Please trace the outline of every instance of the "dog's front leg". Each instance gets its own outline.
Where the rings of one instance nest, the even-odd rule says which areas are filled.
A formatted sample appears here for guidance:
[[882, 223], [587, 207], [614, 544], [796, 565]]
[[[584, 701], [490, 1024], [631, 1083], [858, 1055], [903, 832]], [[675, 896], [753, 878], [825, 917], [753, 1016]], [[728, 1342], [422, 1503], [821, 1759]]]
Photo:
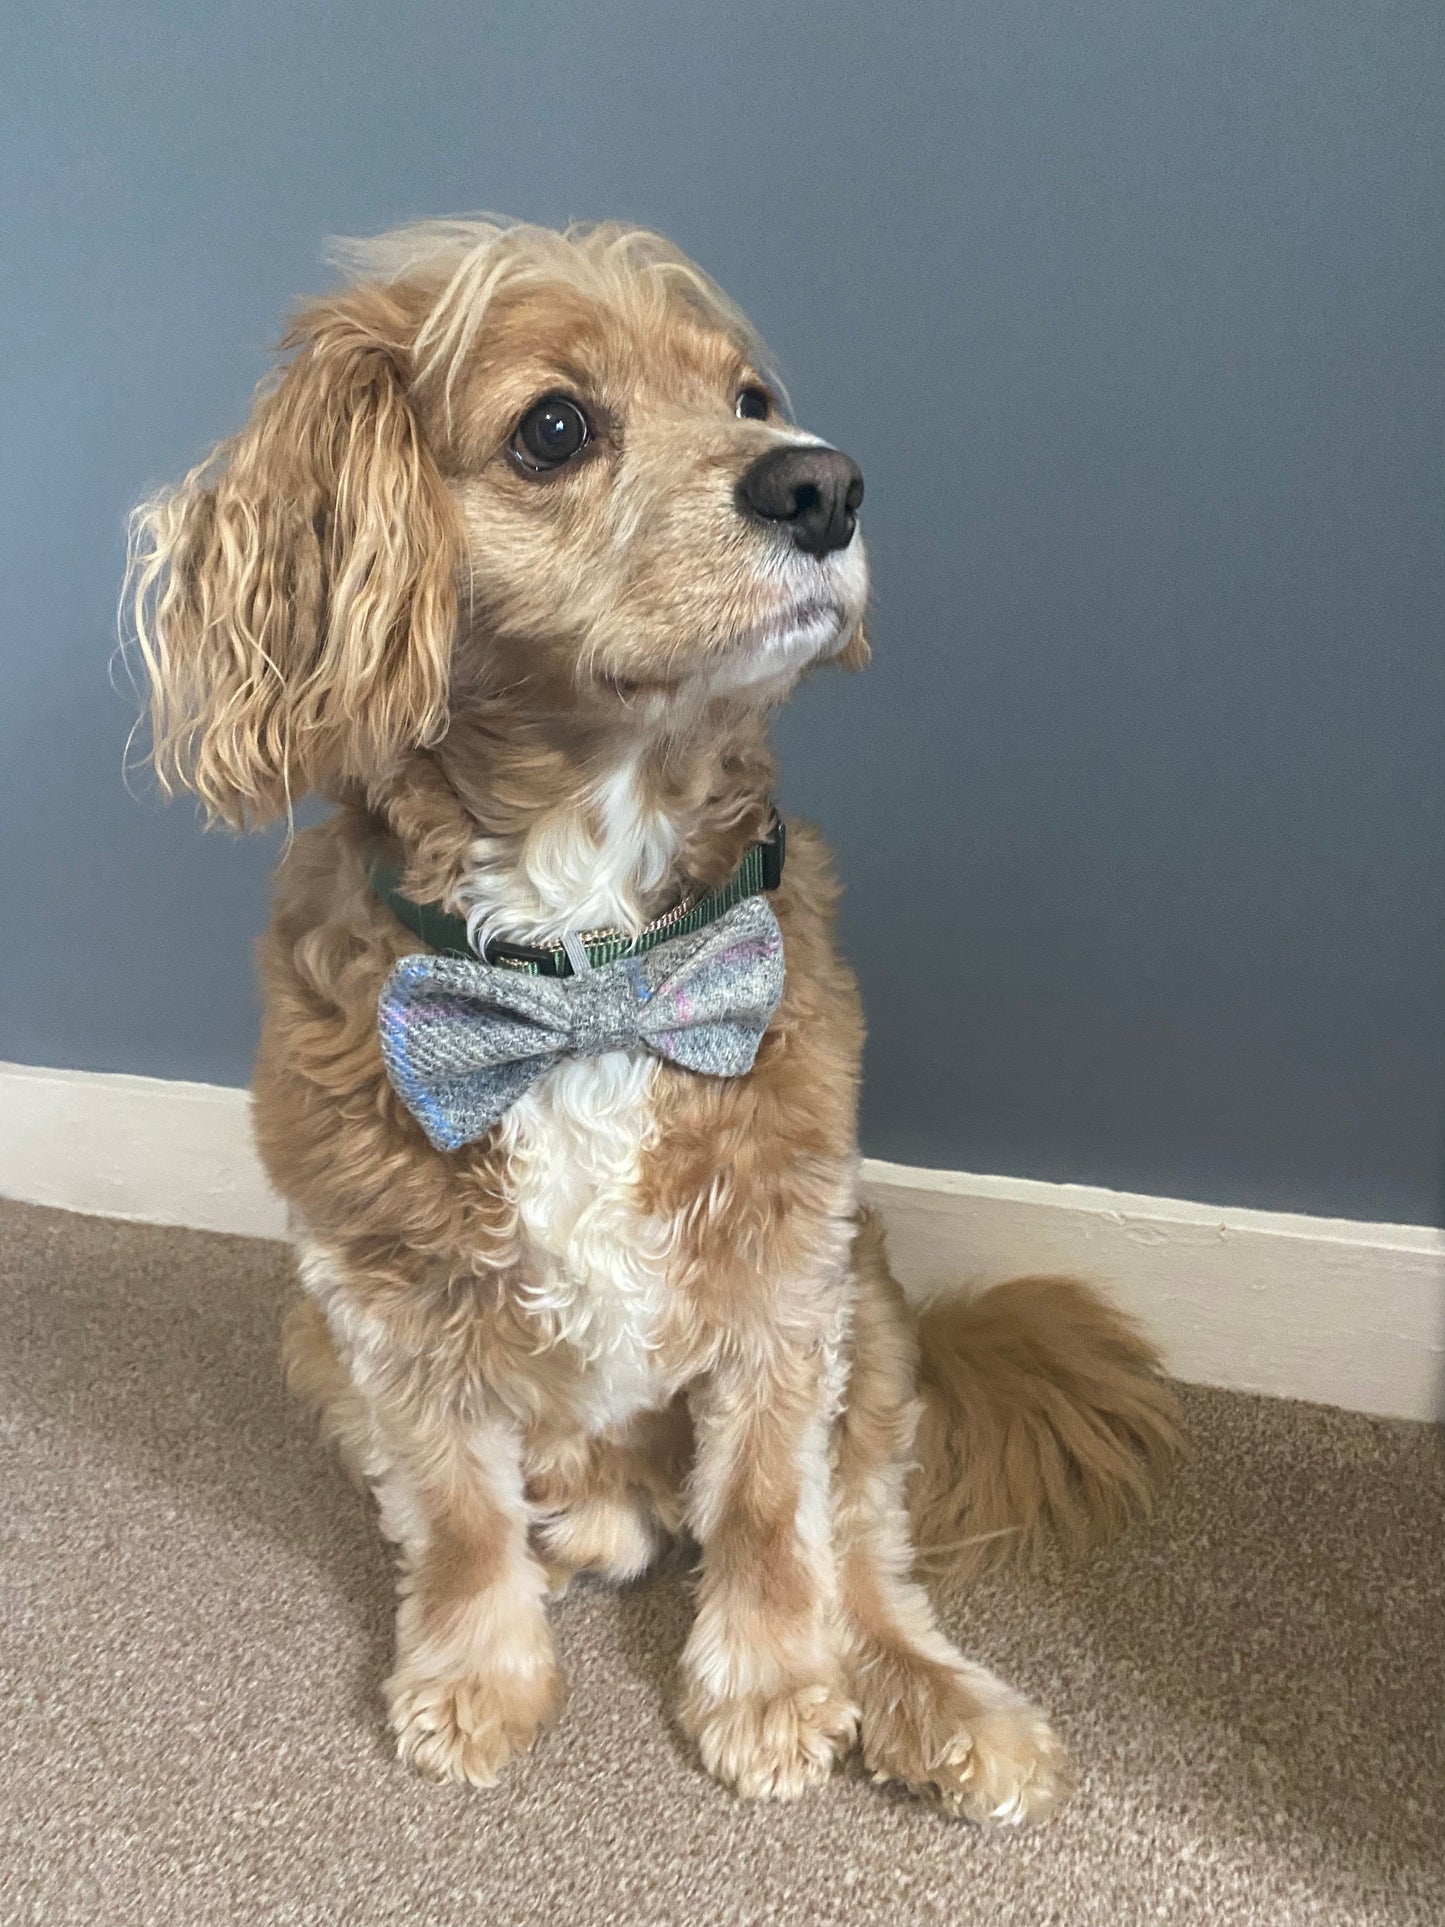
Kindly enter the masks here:
[[450, 1420], [399, 1436], [394, 1420], [385, 1428], [394, 1444], [393, 1468], [403, 1488], [394, 1509], [404, 1520], [395, 1663], [385, 1689], [400, 1758], [428, 1777], [491, 1785], [512, 1754], [525, 1750], [559, 1710], [561, 1687], [545, 1617], [546, 1577], [529, 1547], [517, 1442], [502, 1422]]
[[427, 1777], [491, 1785], [511, 1755], [524, 1750], [557, 1713], [562, 1691], [545, 1616], [546, 1574], [530, 1548], [519, 1439], [514, 1425], [494, 1406], [456, 1338], [455, 1318], [434, 1320], [398, 1287], [395, 1272], [376, 1272], [347, 1255], [306, 1239], [299, 1250], [299, 1270], [309, 1309], [289, 1319], [285, 1341], [288, 1375], [295, 1389], [315, 1401], [348, 1466], [375, 1494], [382, 1530], [399, 1548], [400, 1572], [394, 1669], [385, 1689], [399, 1756]]
[[491, 1786], [513, 1754], [521, 1754], [556, 1716], [562, 1689], [545, 1616], [546, 1577], [529, 1547], [517, 1442], [501, 1420], [373, 1409], [388, 1465], [377, 1484], [382, 1508], [402, 1542], [395, 1666], [384, 1690], [399, 1755], [427, 1778]]
[[485, 1785], [555, 1717], [562, 1694], [545, 1616], [546, 1575], [529, 1547], [520, 1444], [515, 1428], [490, 1400], [459, 1336], [450, 1298], [436, 1316], [416, 1282], [306, 1238], [298, 1251], [300, 1277], [311, 1310], [287, 1322], [287, 1371], [294, 1388], [313, 1399], [352, 1472], [370, 1485], [383, 1531], [400, 1549], [395, 1665], [385, 1691], [399, 1756], [426, 1776]]
[[830, 1610], [835, 1584], [829, 1526], [828, 1432], [831, 1414], [826, 1347], [792, 1349], [778, 1336], [731, 1352], [691, 1397], [698, 1444], [690, 1496], [690, 1525], [703, 1550], [696, 1620], [683, 1657], [684, 1687], [680, 1714], [711, 1773], [746, 1796], [792, 1797], [824, 1778], [854, 1738], [857, 1714], [843, 1687]]

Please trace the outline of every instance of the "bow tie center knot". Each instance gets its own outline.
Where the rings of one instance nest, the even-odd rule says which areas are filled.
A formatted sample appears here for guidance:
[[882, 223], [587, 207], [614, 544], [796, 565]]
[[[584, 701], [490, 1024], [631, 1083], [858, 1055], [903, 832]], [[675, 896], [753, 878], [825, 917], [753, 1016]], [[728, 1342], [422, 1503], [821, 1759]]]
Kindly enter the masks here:
[[599, 1055], [607, 1051], [637, 1047], [640, 1041], [638, 1020], [643, 1007], [652, 995], [650, 985], [637, 960], [627, 960], [617, 966], [590, 972], [569, 980], [567, 990], [570, 1007], [573, 1048], [584, 1054]]

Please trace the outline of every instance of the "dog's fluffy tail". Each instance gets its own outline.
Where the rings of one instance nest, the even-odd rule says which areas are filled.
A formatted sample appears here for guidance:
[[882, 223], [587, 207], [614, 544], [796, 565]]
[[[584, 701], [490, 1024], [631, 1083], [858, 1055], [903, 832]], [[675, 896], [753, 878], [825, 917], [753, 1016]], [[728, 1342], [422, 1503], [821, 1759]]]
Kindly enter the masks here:
[[1051, 1539], [1075, 1556], [1150, 1513], [1157, 1490], [1183, 1450], [1177, 1407], [1158, 1353], [1135, 1323], [1084, 1284], [1065, 1277], [1024, 1277], [995, 1286], [975, 1297], [940, 1300], [919, 1316], [919, 1389], [923, 1404], [910, 1500], [920, 1565], [935, 1576], [958, 1582], [1020, 1556], [1029, 1558]]

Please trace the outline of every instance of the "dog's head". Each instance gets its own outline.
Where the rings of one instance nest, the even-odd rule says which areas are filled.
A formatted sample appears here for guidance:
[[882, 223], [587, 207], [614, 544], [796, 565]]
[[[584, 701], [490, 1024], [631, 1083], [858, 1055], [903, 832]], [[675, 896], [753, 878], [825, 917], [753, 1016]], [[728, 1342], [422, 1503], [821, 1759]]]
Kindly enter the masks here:
[[132, 568], [133, 622], [151, 685], [156, 760], [164, 780], [189, 783], [214, 814], [234, 823], [265, 819], [305, 790], [379, 775], [417, 748], [442, 740], [457, 712], [482, 704], [593, 728], [675, 730], [720, 700], [768, 705], [822, 658], [862, 663], [867, 567], [855, 524], [863, 480], [852, 461], [789, 423], [759, 341], [739, 312], [700, 271], [657, 235], [613, 227], [548, 230], [467, 222], [411, 228], [349, 250], [353, 284], [302, 309], [285, 342], [290, 358], [259, 396], [249, 424], [180, 484], [136, 512]]

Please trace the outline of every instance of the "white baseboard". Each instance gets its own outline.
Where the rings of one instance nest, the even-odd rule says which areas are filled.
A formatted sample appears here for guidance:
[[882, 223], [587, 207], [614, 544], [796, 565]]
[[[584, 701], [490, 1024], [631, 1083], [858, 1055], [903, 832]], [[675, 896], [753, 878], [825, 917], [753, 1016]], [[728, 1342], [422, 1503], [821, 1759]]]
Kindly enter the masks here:
[[250, 1135], [249, 1094], [243, 1089], [135, 1076], [37, 1068], [0, 1062], [0, 1196], [92, 1214], [268, 1238], [286, 1237], [286, 1211], [262, 1169]]
[[1155, 1335], [1175, 1375], [1186, 1381], [1329, 1404], [1392, 1417], [1445, 1419], [1445, 1234], [1433, 1227], [1361, 1222], [1193, 1203], [1080, 1186], [926, 1170], [868, 1161], [864, 1183], [887, 1223], [894, 1269], [913, 1295], [930, 1297], [961, 1282], [980, 1285], [1025, 1272], [1066, 1272], [1100, 1284]]
[[[884, 1215], [897, 1274], [915, 1298], [1029, 1271], [1069, 1272], [1099, 1282], [1153, 1331], [1177, 1376], [1187, 1380], [1414, 1419], [1445, 1418], [1445, 1234], [1435, 1228], [1367, 1223], [1203, 1205], [1077, 1186], [919, 1169], [869, 1160], [863, 1166], [864, 1189]], [[77, 1211], [261, 1237], [285, 1236], [285, 1211], [264, 1176], [251, 1143], [247, 1094], [234, 1088], [0, 1064], [0, 1195]]]

